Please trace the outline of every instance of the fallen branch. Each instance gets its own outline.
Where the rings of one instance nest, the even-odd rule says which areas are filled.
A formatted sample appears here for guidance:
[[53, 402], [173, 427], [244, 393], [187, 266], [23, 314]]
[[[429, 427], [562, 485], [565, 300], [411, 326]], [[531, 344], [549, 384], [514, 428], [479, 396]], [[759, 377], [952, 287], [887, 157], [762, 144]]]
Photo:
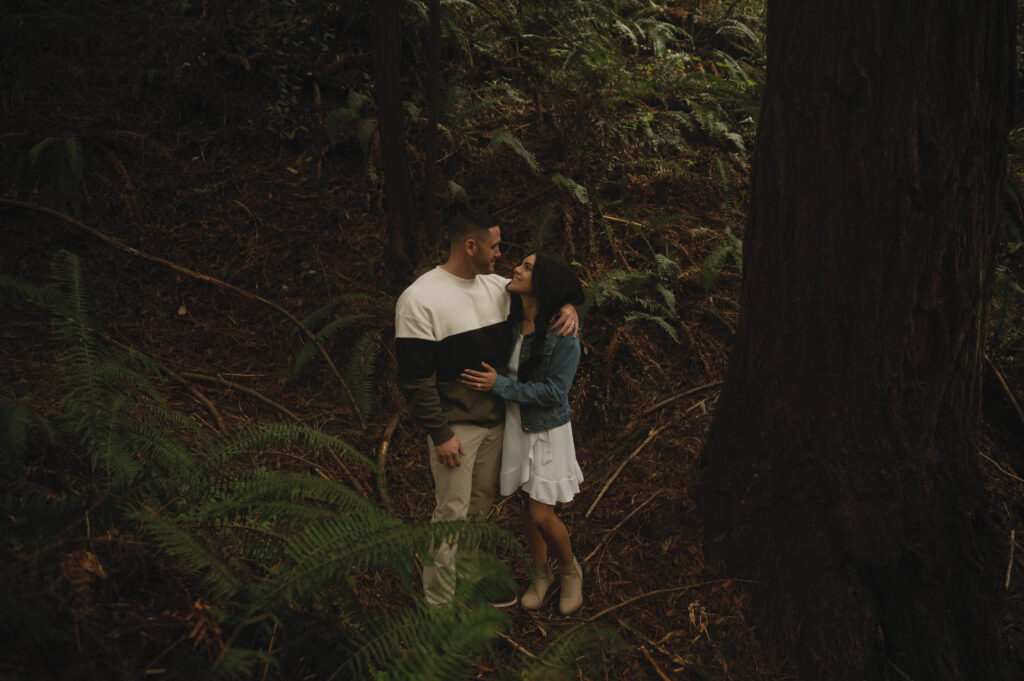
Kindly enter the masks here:
[[655, 590], [638, 595], [625, 600], [615, 605], [610, 606], [583, 621], [587, 623], [591, 623], [607, 614], [639, 600], [662, 594], [677, 592], [717, 584], [739, 581], [739, 580], [728, 578], [714, 580], [686, 585]]
[[528, 650], [522, 646], [513, 639], [507, 635], [503, 633], [499, 633], [499, 636], [505, 640], [517, 650], [529, 658], [536, 659], [536, 655], [532, 653]]
[[[166, 366], [162, 366], [162, 370], [166, 372], [172, 378], [187, 388], [188, 391], [206, 407], [217, 422], [216, 429], [222, 434], [227, 433], [227, 427], [219, 412], [211, 401], [194, 385], [188, 381], [181, 375], [175, 372]], [[136, 349], [118, 340], [107, 333], [99, 331], [107, 341], [132, 353], [138, 352]]]
[[670, 679], [661, 669], [645, 646], [640, 646], [640, 651], [645, 657], [654, 669], [655, 672], [662, 681], [671, 681]]
[[668, 423], [657, 428], [652, 428], [647, 438], [622, 462], [609, 478], [592, 504], [585, 514], [585, 517], [589, 517], [607, 490], [628, 463], [640, 453], [644, 448], [648, 444], [662, 431], [668, 426]]
[[658, 490], [645, 501], [635, 508], [608, 532], [604, 536], [595, 547], [581, 562], [586, 563], [606, 544], [610, 541], [611, 537], [631, 518], [643, 508], [652, 502], [655, 498], [661, 494], [662, 490]]
[[641, 414], [641, 416], [646, 416], [666, 405], [676, 400], [713, 388], [721, 386], [724, 383], [721, 381], [717, 381], [694, 388], [685, 391], [665, 399], [650, 407]]
[[370, 494], [368, 489], [363, 484], [351, 471], [346, 465], [339, 455], [334, 451], [329, 449], [328, 452], [334, 459], [343, 472], [349, 479], [353, 487], [369, 500]]
[[227, 434], [227, 428], [225, 423], [219, 412], [210, 400], [197, 388], [191, 384], [186, 384], [190, 393], [206, 406], [213, 416], [217, 423], [217, 430], [222, 434]]
[[1005, 469], [1000, 464], [990, 457], [979, 451], [979, 455], [987, 460], [1001, 472], [1005, 475], [1018, 482], [1024, 483], [1024, 479], [1023, 479], [1012, 472]]
[[296, 422], [301, 422], [302, 420], [299, 416], [256, 390], [240, 385], [232, 381], [215, 376], [206, 375], [192, 372], [180, 372], [182, 377], [219, 384], [246, 393], [267, 404], [273, 407]]
[[996, 377], [1010, 401], [1022, 423], [1024, 423], [1024, 411], [1016, 399], [1011, 389], [1002, 374], [986, 354], [984, 357], [985, 361]]
[[1008, 590], [1010, 585], [1011, 575], [1014, 558], [1015, 538], [1015, 530], [1011, 530], [1010, 539], [1010, 547], [1008, 564], [1006, 573], [1004, 589]]
[[146, 253], [128, 245], [121, 240], [97, 230], [62, 212], [41, 206], [16, 200], [0, 198], [0, 204], [47, 215], [86, 232], [119, 249], [139, 258], [163, 265], [183, 274], [237, 293], [242, 296], [266, 305], [287, 317], [318, 349], [339, 382], [350, 403], [351, 410], [361, 423], [365, 423], [360, 412], [355, 399], [346, 383], [321, 342], [298, 318], [278, 304], [265, 298], [234, 285], [177, 264], [163, 258]]
[[640, 640], [668, 658], [676, 665], [686, 668], [695, 667], [692, 662], [670, 651], [660, 644], [644, 634], [629, 623], [621, 618], [616, 618], [621, 628], [630, 632]]
[[386, 486], [386, 465], [387, 455], [391, 439], [400, 419], [400, 412], [396, 412], [389, 421], [385, 429], [378, 457], [377, 484], [377, 490], [382, 502], [389, 513], [394, 514], [393, 505]]

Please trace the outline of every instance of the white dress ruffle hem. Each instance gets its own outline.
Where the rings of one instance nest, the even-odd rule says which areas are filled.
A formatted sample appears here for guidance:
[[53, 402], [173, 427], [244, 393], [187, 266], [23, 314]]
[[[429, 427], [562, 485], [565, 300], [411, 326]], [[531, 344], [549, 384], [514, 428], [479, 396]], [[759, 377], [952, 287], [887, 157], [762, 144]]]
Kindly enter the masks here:
[[[500, 478], [500, 493], [506, 496], [521, 488], [534, 500], [551, 505], [571, 501], [580, 488], [579, 484], [584, 479], [576, 457], [571, 425], [567, 423], [549, 430], [537, 432], [524, 432], [521, 427], [520, 404], [506, 400], [506, 414]], [[517, 375], [518, 361], [523, 338], [521, 334], [513, 350], [509, 366], [509, 377], [515, 379]]]

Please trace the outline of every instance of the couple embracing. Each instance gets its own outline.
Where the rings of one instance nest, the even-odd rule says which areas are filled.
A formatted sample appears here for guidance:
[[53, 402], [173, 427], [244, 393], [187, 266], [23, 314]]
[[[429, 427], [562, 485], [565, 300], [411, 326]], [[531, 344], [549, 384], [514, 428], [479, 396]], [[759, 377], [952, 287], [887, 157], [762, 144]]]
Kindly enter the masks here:
[[[446, 262], [420, 276], [400, 297], [396, 305], [396, 347], [399, 369], [399, 383], [413, 417], [426, 429], [436, 501], [432, 521], [485, 520], [499, 489], [503, 496], [521, 490], [526, 542], [532, 566], [532, 584], [519, 600], [525, 609], [539, 609], [555, 579], [548, 553], [557, 561], [560, 584], [559, 611], [566, 616], [582, 606], [582, 571], [573, 554], [569, 532], [554, 510], [556, 504], [571, 501], [584, 477], [576, 460], [570, 422], [569, 389], [580, 359], [575, 306], [583, 302], [582, 286], [566, 263], [543, 252], [530, 253], [517, 266], [511, 281], [493, 272], [500, 251], [500, 228], [484, 213], [466, 213], [449, 223], [450, 251]], [[426, 601], [437, 605], [451, 600], [454, 592], [456, 547], [445, 542], [425, 561], [423, 579]]]

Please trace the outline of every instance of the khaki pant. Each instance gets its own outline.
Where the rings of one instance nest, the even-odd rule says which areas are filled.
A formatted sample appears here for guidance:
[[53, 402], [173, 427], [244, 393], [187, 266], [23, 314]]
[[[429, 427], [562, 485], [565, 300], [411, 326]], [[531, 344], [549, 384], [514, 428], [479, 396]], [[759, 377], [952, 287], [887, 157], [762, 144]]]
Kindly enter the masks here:
[[[464, 454], [459, 467], [449, 468], [438, 461], [433, 444], [428, 437], [431, 470], [434, 480], [436, 504], [431, 522], [462, 520], [483, 521], [494, 503], [498, 485], [504, 425], [488, 428], [467, 424], [452, 424], [451, 428], [462, 444]], [[452, 601], [455, 587], [457, 543], [444, 542], [432, 551], [432, 559], [424, 561], [423, 583], [426, 600], [433, 605]]]

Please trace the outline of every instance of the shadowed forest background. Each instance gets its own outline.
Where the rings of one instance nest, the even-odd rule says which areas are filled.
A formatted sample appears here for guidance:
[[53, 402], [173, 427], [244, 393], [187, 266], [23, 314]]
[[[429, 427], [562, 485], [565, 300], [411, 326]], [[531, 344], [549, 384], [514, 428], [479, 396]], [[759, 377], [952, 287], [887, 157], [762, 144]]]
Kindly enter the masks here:
[[[1, 679], [349, 679], [797, 679], [805, 676], [750, 618], [751, 584], [705, 556], [699, 493], [702, 453], [737, 330], [753, 152], [765, 82], [765, 9], [761, 1], [397, 2], [291, 0], [134, 3], [12, 0], [0, 8], [0, 373]], [[566, 619], [554, 609], [494, 611], [468, 586], [465, 608], [429, 614], [419, 601], [417, 552], [444, 530], [494, 549], [522, 585], [526, 579], [515, 498], [500, 502], [490, 524], [441, 530], [425, 524], [434, 506], [423, 432], [412, 422], [396, 387], [392, 306], [401, 289], [446, 255], [438, 234], [445, 216], [467, 205], [487, 207], [503, 229], [502, 275], [533, 249], [544, 246], [571, 261], [589, 293], [581, 312], [584, 354], [572, 394], [577, 452], [587, 483], [563, 512], [585, 571], [585, 607]], [[997, 635], [1011, 669], [1024, 668], [1022, 511], [1024, 456], [1024, 237], [1024, 135], [1014, 122], [999, 214], [986, 337], [978, 463], [986, 483], [976, 522], [996, 537]], [[393, 10], [400, 33], [378, 31]]]

